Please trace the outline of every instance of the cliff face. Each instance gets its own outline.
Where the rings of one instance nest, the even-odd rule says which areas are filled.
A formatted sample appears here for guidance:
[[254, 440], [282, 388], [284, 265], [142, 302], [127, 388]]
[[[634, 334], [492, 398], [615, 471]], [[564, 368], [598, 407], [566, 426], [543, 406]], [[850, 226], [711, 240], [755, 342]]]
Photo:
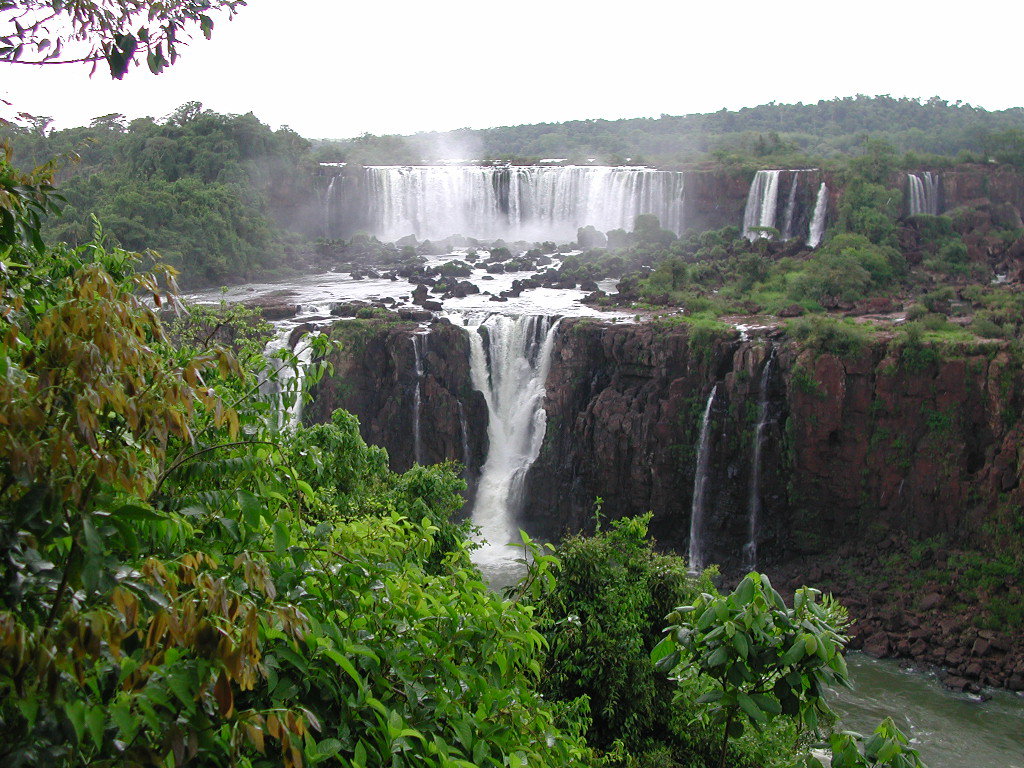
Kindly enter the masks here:
[[[851, 359], [803, 349], [769, 339], [741, 341], [732, 337], [652, 325], [612, 326], [591, 321], [565, 320], [556, 345], [545, 403], [549, 425], [544, 447], [527, 480], [528, 518], [548, 535], [589, 525], [595, 497], [602, 497], [604, 513], [612, 517], [654, 511], [653, 532], [663, 544], [681, 549], [687, 542], [700, 419], [712, 387], [719, 385], [711, 411], [710, 472], [707, 483], [707, 560], [737, 566], [749, 537], [752, 497], [760, 501], [756, 536], [761, 563], [821, 551], [842, 540], [886, 535], [972, 537], [999, 508], [1024, 504], [1021, 410], [1024, 379], [1021, 363], [992, 343], [940, 355], [929, 347], [902, 348], [882, 338]], [[762, 412], [761, 385], [767, 389], [759, 484], [752, 477], [756, 425]], [[761, 375], [773, 345], [777, 358], [767, 377]]]
[[[339, 321], [331, 330], [332, 338], [340, 342], [340, 349], [331, 354], [334, 373], [323, 378], [313, 389], [313, 399], [303, 417], [312, 423], [326, 422], [335, 408], [347, 409], [359, 418], [361, 434], [367, 442], [387, 448], [392, 469], [401, 472], [412, 466], [416, 456], [416, 437], [419, 433], [420, 462], [425, 465], [451, 460], [465, 464], [471, 484], [486, 454], [486, 406], [482, 394], [472, 388], [469, 367], [469, 341], [464, 331], [443, 320], [421, 327], [414, 323], [387, 318]], [[418, 336], [422, 375], [417, 375], [414, 336]], [[417, 388], [419, 392], [419, 428], [415, 425]]]

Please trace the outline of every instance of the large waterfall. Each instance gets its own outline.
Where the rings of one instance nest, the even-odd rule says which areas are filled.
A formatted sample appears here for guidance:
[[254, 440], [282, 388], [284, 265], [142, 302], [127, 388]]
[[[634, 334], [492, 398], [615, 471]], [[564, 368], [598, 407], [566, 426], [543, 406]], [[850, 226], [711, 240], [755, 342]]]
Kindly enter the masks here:
[[[680, 234], [684, 229], [683, 200], [685, 174], [637, 167], [570, 166], [373, 166], [364, 168], [358, 183], [332, 184], [325, 206], [329, 219], [343, 210], [353, 221], [332, 222], [328, 230], [340, 234], [360, 228], [389, 241], [411, 234], [419, 238], [442, 239], [455, 234], [487, 239], [575, 239], [578, 227], [592, 225], [601, 231], [619, 228], [631, 230], [636, 216], [647, 213], [657, 215], [663, 227]], [[350, 199], [342, 206], [335, 197], [346, 194]]]
[[919, 175], [907, 173], [908, 195], [908, 211], [909, 215], [923, 214], [938, 215], [940, 204], [940, 176], [931, 172], [925, 171]]
[[527, 471], [538, 456], [544, 438], [546, 415], [542, 405], [558, 319], [542, 316], [513, 317], [491, 314], [480, 326], [469, 328], [471, 375], [474, 387], [483, 393], [487, 405], [489, 449], [480, 477], [471, 519], [479, 529], [486, 544], [474, 557], [480, 564], [495, 564], [514, 560], [515, 555], [505, 546], [511, 542], [518, 542], [516, 517], [522, 504], [523, 483]]

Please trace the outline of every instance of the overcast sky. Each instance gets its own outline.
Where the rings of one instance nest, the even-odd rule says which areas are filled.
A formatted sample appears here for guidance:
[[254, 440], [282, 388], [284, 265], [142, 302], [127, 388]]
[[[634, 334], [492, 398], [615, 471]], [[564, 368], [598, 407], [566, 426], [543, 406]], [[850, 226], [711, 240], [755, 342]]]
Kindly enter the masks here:
[[839, 3], [826, 0], [634, 0], [608, 5], [596, 0], [520, 0], [506, 4], [477, 0], [385, 0], [351, 3], [335, 0], [252, 0], [233, 21], [218, 23], [211, 41], [195, 40], [175, 66], [155, 77], [142, 67], [115, 83], [101, 69], [89, 80], [87, 66], [26, 67], [0, 64], [0, 95], [20, 110], [55, 117], [60, 127], [86, 123], [92, 117], [113, 112], [161, 117], [191, 99], [219, 112], [254, 114], [274, 126], [287, 125], [309, 138], [344, 138], [366, 133], [397, 133], [570, 120], [685, 114], [777, 102], [807, 102], [860, 93], [962, 100], [994, 110], [1023, 104], [1018, 46], [1011, 42], [1024, 21], [1024, 4], [1017, 0], [958, 2], [894, 0]]

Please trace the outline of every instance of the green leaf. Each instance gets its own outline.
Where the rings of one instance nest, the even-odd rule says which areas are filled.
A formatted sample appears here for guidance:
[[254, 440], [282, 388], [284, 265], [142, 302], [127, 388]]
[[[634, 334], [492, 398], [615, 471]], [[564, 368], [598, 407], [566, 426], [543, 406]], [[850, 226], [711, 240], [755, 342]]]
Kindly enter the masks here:
[[781, 658], [781, 663], [786, 666], [795, 664], [801, 660], [805, 654], [805, 647], [804, 643], [798, 640], [790, 648]]
[[735, 590], [736, 600], [739, 605], [748, 605], [754, 596], [755, 586], [753, 581], [748, 575], [740, 583]]
[[749, 651], [749, 641], [746, 634], [742, 632], [737, 632], [732, 638], [733, 644], [743, 659], [747, 659]]
[[889, 763], [893, 758], [902, 753], [902, 748], [898, 743], [891, 741], [887, 741], [887, 743], [878, 750], [877, 757], [877, 762], [884, 764]]
[[676, 647], [675, 643], [669, 637], [665, 637], [653, 648], [650, 654], [651, 661], [656, 664], [661, 659], [670, 654]]
[[275, 554], [279, 560], [284, 558], [290, 543], [290, 538], [288, 530], [282, 522], [278, 521], [273, 524], [273, 535]]
[[316, 750], [318, 755], [325, 757], [333, 756], [341, 751], [342, 747], [342, 743], [338, 740], [333, 738], [329, 738], [321, 741], [317, 744]]
[[720, 646], [711, 654], [707, 661], [707, 666], [712, 668], [724, 664], [728, 658], [728, 654], [727, 650], [724, 646]]
[[102, 747], [104, 735], [104, 729], [106, 721], [105, 708], [97, 706], [88, 710], [85, 717], [85, 721], [91, 737], [97, 749]]

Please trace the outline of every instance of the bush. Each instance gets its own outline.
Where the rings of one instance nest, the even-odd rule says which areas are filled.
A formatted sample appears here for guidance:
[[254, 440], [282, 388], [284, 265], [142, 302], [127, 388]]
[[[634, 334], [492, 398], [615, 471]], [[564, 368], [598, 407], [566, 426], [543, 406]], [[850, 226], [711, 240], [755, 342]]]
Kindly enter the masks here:
[[587, 734], [590, 744], [608, 750], [619, 740], [632, 752], [670, 734], [671, 713], [661, 704], [672, 692], [672, 685], [655, 671], [648, 652], [658, 641], [664, 616], [679, 602], [693, 599], [700, 591], [712, 591], [709, 572], [699, 582], [688, 578], [685, 562], [680, 557], [656, 554], [646, 537], [649, 515], [614, 521], [609, 528], [590, 537], [574, 536], [561, 543], [557, 554], [561, 561], [553, 590], [535, 605], [540, 626], [549, 646], [541, 677], [544, 696], [567, 703], [585, 695], [595, 716]]

